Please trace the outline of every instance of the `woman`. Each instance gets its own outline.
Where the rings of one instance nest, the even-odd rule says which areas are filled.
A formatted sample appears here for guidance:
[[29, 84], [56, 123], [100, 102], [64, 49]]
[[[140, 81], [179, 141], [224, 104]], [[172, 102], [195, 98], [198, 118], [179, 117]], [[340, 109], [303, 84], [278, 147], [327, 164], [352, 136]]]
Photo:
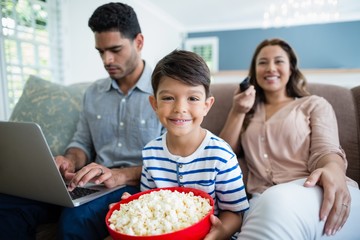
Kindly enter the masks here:
[[318, 239], [322, 237], [333, 236], [340, 239], [359, 239], [360, 234], [356, 222], [360, 222], [360, 193], [357, 183], [346, 177], [347, 160], [339, 143], [336, 117], [330, 104], [323, 98], [309, 94], [306, 90], [306, 79], [297, 67], [297, 58], [292, 48], [284, 41], [280, 39], [264, 40], [256, 49], [252, 59], [249, 74], [251, 86], [245, 92], [236, 91], [233, 98], [233, 104], [220, 137], [227, 141], [237, 153], [243, 152], [249, 172], [247, 184], [247, 190], [251, 195], [250, 210], [245, 213], [244, 220], [239, 239]]

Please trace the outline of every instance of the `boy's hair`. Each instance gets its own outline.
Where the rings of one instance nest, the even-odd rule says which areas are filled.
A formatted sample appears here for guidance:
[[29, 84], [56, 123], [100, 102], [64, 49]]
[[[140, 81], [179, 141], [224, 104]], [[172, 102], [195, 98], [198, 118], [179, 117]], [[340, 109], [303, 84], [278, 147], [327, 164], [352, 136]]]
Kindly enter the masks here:
[[138, 34], [142, 32], [135, 12], [131, 6], [121, 3], [112, 3], [105, 4], [97, 8], [89, 19], [88, 24], [92, 31], [100, 33], [107, 31], [119, 31], [122, 35], [124, 37], [132, 40], [135, 39]]
[[206, 98], [210, 97], [210, 71], [205, 61], [197, 54], [193, 52], [182, 50], [174, 50], [159, 61], [156, 66], [153, 72], [152, 77], [152, 86], [155, 98], [158, 88], [159, 84], [161, 80], [164, 76], [170, 77], [190, 86], [196, 86], [201, 85], [205, 87]]

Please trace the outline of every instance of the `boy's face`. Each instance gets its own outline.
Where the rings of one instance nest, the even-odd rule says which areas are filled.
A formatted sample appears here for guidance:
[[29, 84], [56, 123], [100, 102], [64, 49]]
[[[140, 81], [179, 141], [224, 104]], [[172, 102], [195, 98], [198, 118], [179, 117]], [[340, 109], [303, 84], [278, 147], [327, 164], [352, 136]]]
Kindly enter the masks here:
[[204, 117], [210, 109], [214, 101], [213, 97], [206, 98], [205, 90], [202, 85], [194, 86], [190, 86], [172, 78], [166, 76], [161, 78], [156, 96], [150, 96], [149, 100], [160, 121], [170, 134], [178, 136], [197, 134]]

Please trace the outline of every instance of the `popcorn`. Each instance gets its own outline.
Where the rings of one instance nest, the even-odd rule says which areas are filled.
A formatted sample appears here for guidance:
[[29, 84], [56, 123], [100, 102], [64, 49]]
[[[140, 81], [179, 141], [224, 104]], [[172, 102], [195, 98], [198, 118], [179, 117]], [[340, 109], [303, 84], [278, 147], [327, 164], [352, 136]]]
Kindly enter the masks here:
[[158, 235], [177, 231], [190, 226], [200, 221], [203, 217], [207, 215], [212, 208], [209, 202], [209, 200], [199, 196], [195, 196], [193, 192], [186, 193], [182, 192], [167, 190], [159, 190], [142, 195], [137, 199], [125, 204], [121, 204], [119, 210], [115, 210], [109, 218], [110, 228], [123, 234], [138, 236], [145, 236]]

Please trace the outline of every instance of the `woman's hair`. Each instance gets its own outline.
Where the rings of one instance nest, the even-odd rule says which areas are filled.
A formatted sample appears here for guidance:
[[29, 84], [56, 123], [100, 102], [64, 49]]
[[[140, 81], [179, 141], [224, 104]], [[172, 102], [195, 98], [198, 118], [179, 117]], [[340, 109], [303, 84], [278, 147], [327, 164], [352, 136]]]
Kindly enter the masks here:
[[112, 2], [103, 5], [97, 8], [89, 19], [88, 24], [92, 31], [99, 33], [109, 31], [119, 31], [123, 37], [134, 40], [139, 33], [141, 33], [141, 29], [135, 12], [132, 7], [126, 4], [120, 3], [116, 3]]
[[256, 93], [256, 97], [255, 102], [252, 108], [246, 115], [244, 122], [244, 128], [245, 130], [250, 120], [254, 113], [258, 103], [262, 102], [266, 102], [265, 94], [262, 88], [258, 85], [256, 77], [256, 60], [260, 52], [264, 47], [271, 46], [278, 46], [282, 48], [286, 53], [289, 59], [291, 75], [290, 74], [289, 80], [286, 86], [286, 92], [289, 97], [295, 97], [299, 98], [310, 95], [306, 88], [306, 78], [301, 72], [298, 67], [298, 60], [296, 55], [294, 51], [288, 43], [281, 39], [275, 38], [273, 39], [267, 39], [261, 42], [257, 47], [253, 55], [249, 71], [250, 83], [255, 86]]
[[210, 71], [205, 61], [197, 54], [193, 52], [182, 50], [174, 50], [159, 61], [156, 66], [152, 74], [152, 86], [155, 98], [156, 96], [161, 79], [165, 76], [175, 79], [187, 85], [193, 86], [197, 86], [201, 85], [205, 87], [206, 98], [210, 97]]

